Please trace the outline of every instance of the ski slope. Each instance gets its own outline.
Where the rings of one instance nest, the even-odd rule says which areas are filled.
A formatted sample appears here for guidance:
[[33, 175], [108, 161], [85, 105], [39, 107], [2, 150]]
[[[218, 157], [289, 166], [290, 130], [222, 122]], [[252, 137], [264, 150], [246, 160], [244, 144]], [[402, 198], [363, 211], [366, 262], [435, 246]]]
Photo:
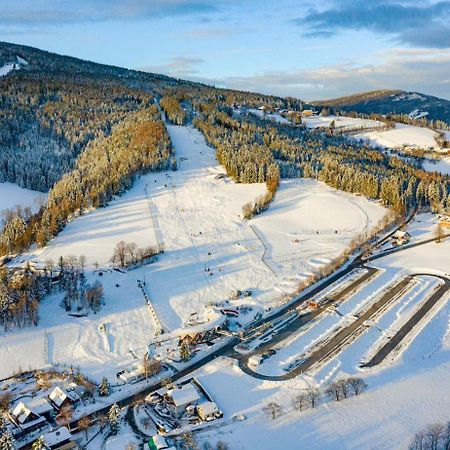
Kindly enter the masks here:
[[[51, 259], [56, 262], [60, 256], [87, 256], [87, 281], [100, 280], [105, 288], [105, 305], [98, 314], [82, 318], [68, 317], [61, 305], [61, 293], [43, 301], [40, 310], [41, 321], [37, 328], [10, 331], [0, 341], [0, 358], [8, 363], [0, 367], [0, 376], [6, 376], [19, 368], [40, 367], [48, 361], [60, 364], [70, 364], [75, 360], [84, 372], [98, 380], [104, 373], [109, 376], [134, 361], [130, 351], [142, 357], [146, 345], [154, 338], [156, 327], [145, 306], [143, 296], [137, 285], [137, 279], [145, 280], [147, 292], [160, 321], [167, 330], [174, 332], [188, 325], [194, 316], [206, 321], [214, 319], [210, 303], [225, 301], [235, 289], [252, 291], [246, 302], [260, 311], [280, 304], [286, 294], [295, 290], [300, 282], [340, 253], [351, 239], [378, 221], [386, 213], [383, 208], [360, 197], [336, 191], [314, 180], [282, 180], [279, 192], [268, 210], [253, 220], [246, 221], [241, 218], [241, 206], [265, 192], [265, 184], [237, 184], [223, 175], [225, 170], [216, 162], [214, 150], [208, 147], [202, 135], [192, 127], [168, 126], [180, 168], [174, 172], [150, 173], [139, 178], [128, 192], [104, 208], [100, 208], [72, 220], [60, 234], [46, 248], [29, 253], [26, 259], [38, 263]], [[123, 274], [115, 271], [106, 271], [101, 279], [93, 269], [96, 262], [107, 268], [114, 246], [121, 240], [143, 246], [163, 242], [165, 251], [156, 262]], [[51, 339], [51, 354], [44, 356], [45, 331]], [[107, 323], [108, 339], [100, 334], [99, 326]], [[265, 251], [270, 259], [262, 260]], [[294, 244], [292, 240], [297, 238], [302, 241]]]

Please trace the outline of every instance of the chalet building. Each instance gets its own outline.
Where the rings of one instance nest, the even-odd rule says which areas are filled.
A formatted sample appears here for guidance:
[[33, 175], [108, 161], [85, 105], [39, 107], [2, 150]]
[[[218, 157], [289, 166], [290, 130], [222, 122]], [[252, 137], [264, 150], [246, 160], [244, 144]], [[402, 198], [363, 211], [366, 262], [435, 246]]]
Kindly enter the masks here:
[[223, 413], [220, 411], [215, 403], [211, 401], [207, 401], [202, 403], [197, 406], [197, 414], [201, 420], [206, 421], [210, 421], [214, 420], [223, 416]]
[[21, 401], [16, 406], [10, 414], [10, 418], [12, 423], [17, 427], [17, 430], [13, 433], [16, 437], [40, 429], [45, 428], [48, 424], [48, 422], [44, 415], [40, 415], [38, 411], [48, 411], [43, 405], [41, 409], [37, 408], [33, 411], [32, 406], [27, 405], [25, 402]]
[[47, 446], [51, 450], [78, 450], [79, 448], [78, 444], [72, 439], [72, 436], [69, 431], [66, 427], [61, 427], [57, 429], [43, 435], [45, 441]]
[[58, 410], [64, 407], [69, 406], [76, 407], [81, 400], [78, 394], [73, 390], [67, 390], [58, 386], [53, 389], [53, 391], [49, 394], [49, 398], [52, 405]]

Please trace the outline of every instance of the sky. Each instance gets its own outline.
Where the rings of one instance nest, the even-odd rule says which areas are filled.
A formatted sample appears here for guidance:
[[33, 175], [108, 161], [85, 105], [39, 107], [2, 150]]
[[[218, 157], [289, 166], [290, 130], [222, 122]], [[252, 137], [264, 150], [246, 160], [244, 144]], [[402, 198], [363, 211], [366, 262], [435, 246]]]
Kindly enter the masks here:
[[401, 89], [422, 92], [450, 99], [450, 1], [420, 0], [146, 0], [0, 0], [0, 40], [28, 45], [55, 52], [103, 63], [160, 73], [220, 86], [312, 100], [326, 99], [374, 89]]

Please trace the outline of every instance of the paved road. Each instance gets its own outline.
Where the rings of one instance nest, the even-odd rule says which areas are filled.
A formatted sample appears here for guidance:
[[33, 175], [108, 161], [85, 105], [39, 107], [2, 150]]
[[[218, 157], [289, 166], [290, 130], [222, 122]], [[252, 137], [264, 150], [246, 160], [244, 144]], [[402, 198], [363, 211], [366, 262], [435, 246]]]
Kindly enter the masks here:
[[[446, 293], [450, 288], [450, 279], [445, 277], [433, 275], [445, 281], [444, 284], [432, 294], [429, 298], [421, 307], [400, 329], [384, 346], [380, 348], [378, 352], [365, 364], [361, 367], [372, 367], [382, 363], [387, 356], [394, 350], [418, 323]], [[424, 275], [428, 275], [426, 274], [418, 274], [414, 276]]]
[[311, 355], [295, 368], [291, 371], [285, 374], [276, 376], [263, 375], [253, 371], [247, 366], [247, 362], [244, 358], [239, 361], [240, 368], [246, 373], [256, 378], [273, 381], [282, 381], [291, 379], [305, 372], [318, 363], [341, 351], [349, 340], [360, 333], [364, 328], [365, 322], [374, 317], [398, 298], [400, 294], [408, 289], [412, 281], [412, 277], [408, 276], [397, 283], [376, 302], [367, 309], [353, 322], [348, 326], [340, 330], [323, 345], [319, 346]]
[[[293, 298], [290, 303], [280, 308], [269, 317], [263, 318], [252, 326], [253, 329], [266, 322], [271, 321], [282, 316], [302, 303], [313, 298], [329, 286], [349, 273], [356, 268], [362, 267], [364, 263], [383, 257], [389, 254], [398, 252], [430, 242], [436, 239], [431, 239], [396, 248], [390, 251], [364, 259], [360, 255], [345, 268], [337, 271], [325, 281], [319, 284], [309, 291]], [[176, 381], [198, 369], [217, 357], [233, 353], [233, 347], [240, 343], [237, 337], [231, 339], [227, 344], [214, 352], [198, 360], [198, 361], [172, 376], [164, 380], [164, 383]], [[148, 386], [138, 393], [132, 395], [118, 402], [119, 406], [123, 407], [133, 405], [137, 402], [142, 400], [150, 393], [162, 387], [163, 382], [159, 382]], [[98, 415], [106, 414], [111, 406], [109, 405], [95, 411], [95, 412], [86, 416], [94, 418]], [[76, 428], [79, 419], [71, 422], [71, 428]], [[19, 447], [25, 449], [31, 448], [31, 446]], [[444, 237], [450, 237], [449, 233]]]
[[325, 312], [331, 307], [333, 303], [342, 303], [349, 298], [351, 294], [359, 288], [363, 284], [374, 277], [380, 270], [373, 268], [366, 268], [366, 271], [358, 278], [347, 285], [338, 292], [330, 296], [333, 302], [329, 302], [307, 314], [300, 315], [286, 326], [282, 330], [276, 334], [274, 334], [271, 340], [263, 344], [253, 351], [245, 354], [245, 355], [238, 358], [244, 360], [256, 354], [262, 354], [267, 350], [273, 347], [284, 340], [304, 326]]

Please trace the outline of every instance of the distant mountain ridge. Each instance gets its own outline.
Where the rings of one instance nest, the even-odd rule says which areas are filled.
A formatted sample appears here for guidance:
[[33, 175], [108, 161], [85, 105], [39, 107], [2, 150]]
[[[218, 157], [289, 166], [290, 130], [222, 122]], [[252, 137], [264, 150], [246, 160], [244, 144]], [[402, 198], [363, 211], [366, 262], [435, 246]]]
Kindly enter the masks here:
[[430, 120], [441, 120], [450, 123], [450, 101], [442, 98], [416, 92], [397, 90], [377, 90], [333, 99], [311, 102], [315, 106], [322, 106], [333, 107], [342, 111], [353, 112], [368, 114], [374, 113], [381, 114], [403, 114], [408, 115], [412, 118], [426, 118]]

